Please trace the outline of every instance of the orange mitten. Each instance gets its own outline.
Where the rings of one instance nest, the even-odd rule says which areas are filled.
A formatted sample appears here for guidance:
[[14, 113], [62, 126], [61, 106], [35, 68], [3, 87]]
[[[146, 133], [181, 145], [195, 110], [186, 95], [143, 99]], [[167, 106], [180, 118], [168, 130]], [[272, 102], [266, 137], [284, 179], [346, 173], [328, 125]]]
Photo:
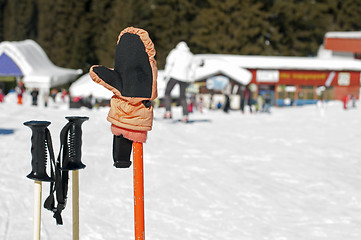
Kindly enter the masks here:
[[[157, 97], [157, 67], [154, 57], [156, 53], [154, 46], [147, 32], [142, 29], [132, 27], [128, 27], [121, 32], [118, 38], [115, 56], [115, 61], [114, 68], [109, 68], [97, 65], [92, 66], [89, 73], [93, 81], [102, 85], [114, 93], [111, 99], [111, 107], [107, 119], [111, 124], [111, 131], [116, 137], [121, 135], [126, 139], [132, 141], [144, 143], [147, 138], [147, 131], [152, 130], [153, 118], [153, 108], [150, 102]], [[113, 155], [115, 163], [117, 157]], [[120, 152], [115, 149], [113, 152]], [[118, 147], [114, 143], [113, 147]]]

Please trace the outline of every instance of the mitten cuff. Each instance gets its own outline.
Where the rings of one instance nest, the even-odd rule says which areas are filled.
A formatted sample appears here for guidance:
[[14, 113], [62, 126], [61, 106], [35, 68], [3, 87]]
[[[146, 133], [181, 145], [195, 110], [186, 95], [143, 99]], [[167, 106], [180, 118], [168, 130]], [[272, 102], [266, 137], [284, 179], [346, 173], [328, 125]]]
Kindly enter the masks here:
[[139, 131], [122, 128], [112, 124], [111, 127], [111, 132], [115, 135], [117, 136], [122, 135], [126, 138], [134, 142], [136, 142], [145, 143], [147, 138], [147, 131]]

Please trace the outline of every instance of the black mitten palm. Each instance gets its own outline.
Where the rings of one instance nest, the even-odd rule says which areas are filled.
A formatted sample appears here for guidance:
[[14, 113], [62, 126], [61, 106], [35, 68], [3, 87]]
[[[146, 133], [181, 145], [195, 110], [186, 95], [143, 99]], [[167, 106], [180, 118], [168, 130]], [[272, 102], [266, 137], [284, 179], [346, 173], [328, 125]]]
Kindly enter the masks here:
[[129, 33], [125, 33], [120, 39], [116, 49], [114, 70], [101, 66], [94, 67], [93, 70], [101, 79], [111, 86], [117, 89], [121, 93], [123, 97], [129, 97], [150, 98], [152, 94], [152, 84], [153, 80], [152, 75], [152, 70], [150, 65], [149, 58], [142, 41], [138, 35]]

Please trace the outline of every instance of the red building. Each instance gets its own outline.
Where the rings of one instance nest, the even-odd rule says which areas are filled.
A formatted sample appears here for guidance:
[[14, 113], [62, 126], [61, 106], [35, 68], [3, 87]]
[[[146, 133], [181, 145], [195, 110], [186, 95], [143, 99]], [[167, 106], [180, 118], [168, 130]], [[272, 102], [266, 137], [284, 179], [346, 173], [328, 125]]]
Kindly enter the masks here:
[[257, 56], [223, 55], [205, 54], [196, 56], [204, 59], [215, 58], [223, 60], [248, 70], [252, 73], [252, 78], [249, 84], [255, 98], [259, 94], [270, 94], [275, 105], [281, 106], [289, 103], [299, 105], [314, 103], [319, 99], [332, 100], [341, 100], [347, 95], [353, 95], [358, 99], [360, 94], [361, 66], [361, 60], [359, 60], [361, 53], [361, 32], [330, 32], [325, 35], [325, 49], [321, 46], [317, 57], [291, 57]]
[[328, 49], [333, 51], [334, 52], [338, 52], [351, 53], [355, 58], [360, 59], [361, 53], [361, 31], [359, 32], [330, 32], [326, 33], [324, 41], [325, 47], [325, 49]]

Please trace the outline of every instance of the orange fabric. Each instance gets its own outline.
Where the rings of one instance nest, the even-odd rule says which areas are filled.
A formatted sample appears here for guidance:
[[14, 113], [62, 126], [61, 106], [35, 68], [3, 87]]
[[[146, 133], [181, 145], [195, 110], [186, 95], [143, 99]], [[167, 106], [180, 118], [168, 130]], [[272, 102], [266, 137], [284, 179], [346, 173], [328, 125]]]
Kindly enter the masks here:
[[[145, 50], [148, 55], [150, 64], [152, 71], [153, 82], [152, 83], [152, 93], [150, 98], [130, 97], [123, 97], [119, 90], [118, 90], [101, 79], [93, 70], [93, 68], [99, 65], [95, 65], [91, 67], [89, 73], [93, 81], [103, 86], [114, 93], [113, 97], [111, 99], [111, 107], [108, 115], [107, 120], [112, 123], [112, 131], [114, 135], [120, 135], [117, 127], [124, 130], [138, 131], [142, 132], [151, 130], [153, 122], [153, 107], [146, 108], [142, 102], [144, 100], [153, 101], [157, 96], [157, 69], [155, 57], [156, 52], [153, 44], [147, 32], [142, 29], [132, 27], [128, 27], [122, 31], [119, 35], [117, 43], [118, 43], [122, 35], [126, 33], [135, 34], [139, 36], [145, 47]], [[137, 142], [143, 142], [144, 137], [144, 133], [140, 134], [134, 134], [139, 141]]]
[[147, 131], [136, 131], [122, 128], [115, 126], [117, 125], [112, 124], [111, 129], [112, 133], [117, 136], [122, 135], [126, 138], [134, 142], [145, 143], [147, 138]]
[[18, 96], [18, 102], [17, 103], [21, 105], [22, 103], [22, 97], [20, 96]]

